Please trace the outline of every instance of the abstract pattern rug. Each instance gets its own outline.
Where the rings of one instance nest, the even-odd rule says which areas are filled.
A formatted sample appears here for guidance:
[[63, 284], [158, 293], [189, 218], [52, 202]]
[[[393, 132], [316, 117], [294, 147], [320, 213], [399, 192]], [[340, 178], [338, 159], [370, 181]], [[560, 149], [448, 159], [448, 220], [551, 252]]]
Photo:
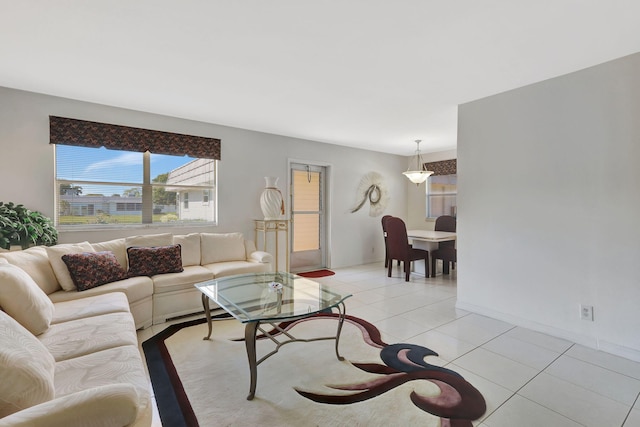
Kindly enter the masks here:
[[[281, 347], [279, 352], [258, 366], [256, 397], [251, 401], [246, 400], [249, 389], [249, 371], [244, 341], [244, 325], [233, 319], [214, 321], [212, 340], [202, 340], [208, 331], [204, 319], [174, 325], [143, 343], [160, 417], [165, 426], [247, 426], [251, 425], [272, 426], [328, 425], [335, 426], [410, 425], [452, 427], [472, 427], [472, 421], [482, 416], [487, 407], [479, 391], [455, 371], [429, 364], [429, 357], [438, 355], [430, 349], [412, 344], [388, 344], [383, 342], [377, 328], [361, 319], [347, 315], [340, 341], [340, 353], [346, 359], [339, 362], [335, 353], [333, 340], [291, 343]], [[301, 321], [281, 323], [281, 327], [298, 338], [310, 338], [334, 335], [337, 324], [335, 314], [321, 314]], [[257, 344], [258, 358], [275, 348], [270, 339], [260, 339]]]

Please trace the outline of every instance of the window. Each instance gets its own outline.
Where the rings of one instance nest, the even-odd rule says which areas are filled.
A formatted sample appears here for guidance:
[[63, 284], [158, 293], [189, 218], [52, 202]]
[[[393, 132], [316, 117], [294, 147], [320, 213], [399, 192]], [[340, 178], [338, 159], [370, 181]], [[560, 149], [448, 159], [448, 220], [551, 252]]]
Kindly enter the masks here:
[[[49, 116], [49, 143], [54, 145], [56, 156], [56, 225], [63, 228], [98, 227], [175, 222], [180, 223], [215, 223], [217, 217], [216, 168], [221, 152], [221, 141], [216, 138], [189, 135], [53, 116]], [[204, 204], [199, 196], [205, 190], [211, 192], [209, 199], [214, 203]], [[189, 209], [185, 209], [178, 200], [184, 200]]]
[[453, 159], [427, 163], [425, 164], [426, 170], [435, 172], [428, 179], [426, 187], [426, 216], [429, 218], [436, 218], [443, 215], [457, 216], [457, 159]]
[[[56, 224], [64, 229], [71, 229], [79, 227], [102, 227], [170, 223], [215, 223], [217, 216], [216, 207], [216, 160], [172, 155], [115, 150], [67, 145], [55, 145], [56, 171]], [[207, 192], [207, 202], [202, 198], [198, 201], [199, 196]]]
[[203, 204], [208, 205], [209, 201], [209, 190], [203, 190], [202, 199]]
[[434, 175], [430, 176], [427, 182], [427, 217], [432, 218], [436, 218], [443, 215], [457, 216], [457, 174], [449, 175]]

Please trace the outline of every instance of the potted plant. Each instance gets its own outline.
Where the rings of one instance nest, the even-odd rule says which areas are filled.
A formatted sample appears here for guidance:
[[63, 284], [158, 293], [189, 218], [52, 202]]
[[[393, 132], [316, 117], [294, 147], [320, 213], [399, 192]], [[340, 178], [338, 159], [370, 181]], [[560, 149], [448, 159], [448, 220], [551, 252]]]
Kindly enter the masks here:
[[19, 245], [24, 249], [33, 245], [44, 245], [48, 246], [55, 245], [58, 239], [58, 233], [54, 226], [53, 221], [41, 213], [36, 211], [31, 211], [20, 204], [16, 205], [12, 202], [6, 203], [0, 202], [0, 248], [4, 249], [8, 249], [13, 245]]

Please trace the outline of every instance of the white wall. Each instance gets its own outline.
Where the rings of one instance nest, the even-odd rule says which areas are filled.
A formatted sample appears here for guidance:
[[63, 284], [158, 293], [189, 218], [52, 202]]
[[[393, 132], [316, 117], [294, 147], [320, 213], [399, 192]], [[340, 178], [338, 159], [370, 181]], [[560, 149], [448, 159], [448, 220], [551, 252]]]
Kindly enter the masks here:
[[[458, 197], [459, 235], [458, 306], [560, 336], [640, 361], [640, 226], [640, 53], [611, 62], [460, 106], [458, 134]], [[594, 305], [595, 322], [580, 320], [579, 304]]]
[[[367, 208], [354, 213], [348, 212], [355, 202], [355, 192], [362, 176], [373, 170], [383, 175], [390, 191], [391, 200], [386, 213], [406, 217], [407, 209], [406, 179], [401, 173], [406, 168], [406, 157], [368, 151], [205, 123], [111, 107], [0, 87], [0, 201], [20, 203], [33, 210], [38, 210], [52, 217], [54, 212], [54, 149], [49, 144], [49, 115], [53, 115], [151, 129], [218, 138], [222, 139], [222, 151], [218, 177], [219, 225], [209, 229], [180, 228], [172, 231], [181, 233], [195, 231], [219, 232], [240, 231], [253, 240], [253, 219], [262, 218], [259, 201], [264, 184], [264, 176], [278, 176], [287, 201], [287, 189], [283, 187], [287, 180], [289, 158], [331, 165], [330, 203], [331, 209], [330, 240], [331, 266], [335, 268], [382, 260], [384, 256], [384, 245], [379, 217], [369, 217]], [[60, 233], [60, 242], [99, 241], [135, 234], [147, 234], [168, 231], [164, 228], [150, 227], [144, 229], [91, 232]]]

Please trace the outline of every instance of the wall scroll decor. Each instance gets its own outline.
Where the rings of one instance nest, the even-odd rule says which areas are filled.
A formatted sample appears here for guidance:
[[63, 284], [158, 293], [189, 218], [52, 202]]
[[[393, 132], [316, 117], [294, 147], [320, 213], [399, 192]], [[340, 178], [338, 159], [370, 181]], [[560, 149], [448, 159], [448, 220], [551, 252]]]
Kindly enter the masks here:
[[369, 200], [369, 216], [375, 217], [381, 215], [385, 210], [389, 200], [389, 196], [387, 187], [384, 182], [383, 178], [378, 172], [369, 172], [362, 178], [356, 192], [356, 206], [350, 210], [352, 214], [360, 210]]

